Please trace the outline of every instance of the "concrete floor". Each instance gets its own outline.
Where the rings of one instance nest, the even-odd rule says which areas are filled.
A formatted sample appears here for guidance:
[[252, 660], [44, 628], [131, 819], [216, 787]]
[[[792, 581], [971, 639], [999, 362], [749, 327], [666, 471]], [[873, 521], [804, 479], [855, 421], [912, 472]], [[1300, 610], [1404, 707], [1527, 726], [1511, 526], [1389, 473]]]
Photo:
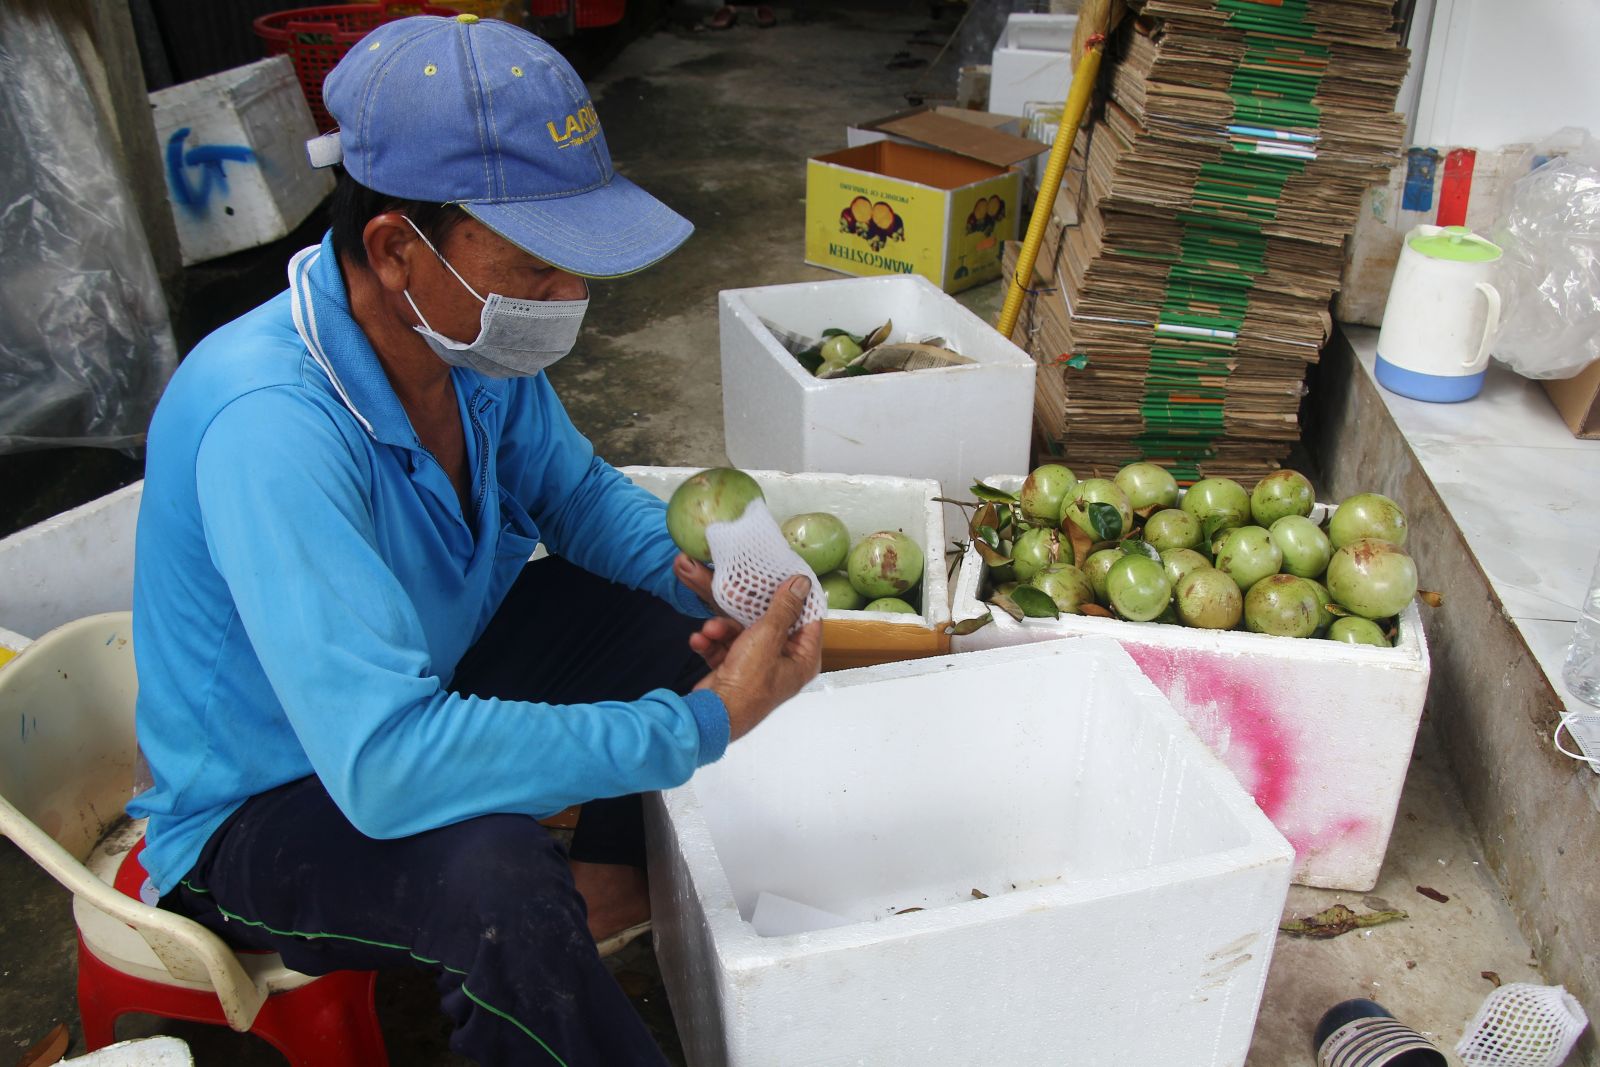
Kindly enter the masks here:
[[[551, 373], [577, 423], [613, 463], [709, 465], [723, 460], [715, 296], [719, 289], [833, 277], [801, 263], [805, 156], [842, 145], [846, 122], [899, 110], [913, 84], [952, 85], [948, 55], [939, 71], [886, 69], [898, 52], [933, 60], [951, 22], [932, 22], [926, 4], [808, 4], [809, 21], [799, 24], [785, 8], [774, 30], [740, 26], [726, 33], [673, 30], [635, 41], [591, 83], [618, 167], [697, 222], [697, 234], [675, 257], [643, 275], [597, 285], [580, 352]], [[1446, 767], [1425, 721], [1381, 882], [1370, 895], [1293, 888], [1286, 914], [1304, 917], [1341, 900], [1356, 909], [1400, 907], [1410, 918], [1326, 942], [1279, 939], [1249, 1067], [1297, 1067], [1313, 1063], [1309, 1034], [1323, 1010], [1345, 997], [1370, 996], [1448, 1046], [1492, 986], [1484, 971], [1508, 981], [1539, 979], [1505, 898], [1486, 871]], [[65, 894], [7, 844], [0, 848], [0, 881], [11, 904], [0, 913], [0, 1064], [64, 1020], [76, 1030], [70, 908]], [[380, 979], [380, 1012], [395, 1067], [456, 1064], [426, 976], [396, 973]], [[249, 1067], [283, 1062], [266, 1044], [224, 1030], [134, 1018], [124, 1022], [124, 1037], [167, 1031], [189, 1040], [201, 1065]], [[613, 960], [613, 969], [675, 1064], [683, 1061], [649, 945], [640, 943]], [[997, 283], [964, 295], [967, 304], [992, 315], [1001, 296]], [[1421, 885], [1449, 897], [1442, 904], [1417, 892]]]

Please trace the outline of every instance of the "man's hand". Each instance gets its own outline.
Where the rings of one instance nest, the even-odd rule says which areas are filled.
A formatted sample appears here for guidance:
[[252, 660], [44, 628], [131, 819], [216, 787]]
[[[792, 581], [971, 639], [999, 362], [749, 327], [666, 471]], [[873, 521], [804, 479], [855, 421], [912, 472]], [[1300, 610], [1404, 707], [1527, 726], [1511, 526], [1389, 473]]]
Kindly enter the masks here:
[[710, 569], [700, 562], [681, 552], [676, 557], [672, 566], [676, 578], [691, 590], [714, 612], [721, 613], [713, 597], [712, 588], [713, 575]]
[[713, 574], [705, 565], [680, 552], [674, 561], [673, 570], [677, 578], [697, 595], [716, 615], [704, 623], [699, 631], [691, 636], [689, 642], [691, 649], [701, 656], [712, 670], [720, 666], [725, 659], [729, 648], [744, 630], [741, 624], [725, 616], [715, 601], [711, 590]]
[[[821, 621], [808, 624], [790, 636], [789, 631], [803, 611], [812, 579], [800, 575], [787, 580], [779, 589], [767, 613], [723, 648], [711, 672], [695, 688], [709, 688], [721, 698], [730, 718], [730, 741], [745, 735], [778, 706], [792, 697], [819, 672], [822, 642]], [[691, 645], [711, 662], [711, 656], [694, 644], [706, 634], [705, 628], [691, 639]]]

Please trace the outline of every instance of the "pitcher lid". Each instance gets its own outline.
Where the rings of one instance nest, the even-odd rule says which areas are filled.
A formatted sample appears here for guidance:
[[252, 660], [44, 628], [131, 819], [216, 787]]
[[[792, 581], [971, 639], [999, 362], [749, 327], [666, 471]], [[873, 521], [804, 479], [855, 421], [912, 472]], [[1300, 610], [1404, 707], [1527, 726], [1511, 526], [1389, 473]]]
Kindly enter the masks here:
[[1416, 227], [1406, 241], [1410, 247], [1421, 254], [1433, 259], [1461, 262], [1485, 262], [1497, 259], [1503, 254], [1501, 248], [1463, 226], [1443, 227], [1425, 225]]

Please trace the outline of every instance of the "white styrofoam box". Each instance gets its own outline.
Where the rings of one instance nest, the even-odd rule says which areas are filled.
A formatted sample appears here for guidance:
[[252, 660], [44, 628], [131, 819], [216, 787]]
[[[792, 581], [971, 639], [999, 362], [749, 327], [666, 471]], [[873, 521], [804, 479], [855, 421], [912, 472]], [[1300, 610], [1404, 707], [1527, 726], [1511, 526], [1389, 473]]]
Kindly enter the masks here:
[[[1239, 780], [1296, 850], [1294, 881], [1302, 885], [1364, 891], [1375, 886], [1393, 826], [1427, 692], [1431, 664], [1416, 602], [1399, 615], [1397, 644], [1389, 649], [1332, 642], [1072, 615], [1019, 622], [982, 602], [986, 567], [970, 544], [956, 577], [951, 616], [958, 622], [990, 613], [994, 621], [951, 643], [958, 652], [1070, 637], [1115, 637]], [[1021, 476], [999, 476], [984, 480], [1008, 492], [1021, 488]], [[1328, 508], [1320, 503], [1312, 517], [1319, 521]]]
[[289, 56], [277, 56], [150, 93], [153, 117], [164, 160], [168, 192], [185, 266], [257, 246], [287, 235], [332, 191], [334, 180], [331, 169], [312, 169], [304, 143], [318, 134]]
[[[993, 470], [1019, 469], [1029, 463], [1035, 364], [1030, 356], [935, 285], [918, 275], [843, 279], [723, 291], [718, 295], [726, 452], [739, 467], [794, 471], [892, 475], [939, 480], [947, 494], [964, 493], [974, 478]], [[938, 334], [953, 349], [977, 361], [971, 365], [823, 381], [811, 376], [762, 324], [763, 318], [786, 330], [814, 337], [834, 326], [860, 335], [892, 319], [894, 340]], [[952, 521], [960, 514], [952, 508], [946, 516]]]
[[135, 529], [143, 485], [142, 480], [0, 539], [0, 627], [32, 640], [69, 621], [101, 612], [131, 610]]
[[1027, 103], [1034, 101], [1060, 104], [1066, 100], [1072, 72], [1071, 45], [1077, 22], [1077, 15], [1046, 15], [1012, 14], [992, 56], [988, 111], [1021, 116]]
[[[949, 593], [944, 550], [944, 517], [937, 483], [925, 479], [808, 473], [792, 474], [766, 470], [746, 470], [761, 488], [769, 511], [779, 524], [794, 514], [824, 511], [836, 515], [849, 529], [852, 545], [864, 536], [882, 530], [898, 530], [915, 540], [924, 553], [925, 563], [922, 591], [921, 615], [828, 610], [826, 619], [862, 619], [942, 631], [949, 624]], [[635, 484], [664, 500], [698, 468], [632, 466], [619, 469]]]
[[[1291, 848], [1114, 641], [1087, 639], [906, 662], [822, 676], [684, 786], [646, 800], [655, 947], [688, 1062], [692, 1067], [813, 1065], [1124, 1064], [1238, 1065], [1244, 1063], [1288, 887]], [[763, 895], [826, 913], [802, 932], [761, 937], [751, 920]]]
[[998, 46], [1016, 49], [1070, 53], [1079, 17], [1075, 14], [1050, 14], [1015, 12], [1008, 15]]

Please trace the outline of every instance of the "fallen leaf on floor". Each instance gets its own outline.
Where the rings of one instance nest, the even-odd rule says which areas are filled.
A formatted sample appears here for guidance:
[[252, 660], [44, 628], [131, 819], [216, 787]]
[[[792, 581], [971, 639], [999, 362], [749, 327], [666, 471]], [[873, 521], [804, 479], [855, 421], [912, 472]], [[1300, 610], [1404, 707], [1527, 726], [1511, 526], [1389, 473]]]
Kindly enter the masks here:
[[1435, 901], [1441, 903], [1448, 903], [1451, 898], [1447, 895], [1430, 887], [1419, 885], [1415, 887], [1417, 893]]
[[893, 914], [900, 915], [923, 911], [923, 907], [911, 907], [899, 910]]
[[1497, 989], [1502, 985], [1502, 981], [1497, 972], [1486, 970], [1479, 973], [1481, 977], [1493, 983]]
[[1415, 960], [1407, 960], [1405, 965], [1408, 970], [1415, 969], [1417, 965]]
[[1399, 910], [1384, 910], [1359, 915], [1343, 904], [1337, 904], [1314, 915], [1280, 924], [1279, 930], [1290, 935], [1321, 939], [1331, 939], [1355, 929], [1374, 926], [1408, 918], [1407, 912]]
[[975, 899], [986, 899], [989, 895], [976, 888], [971, 889], [971, 896]]

